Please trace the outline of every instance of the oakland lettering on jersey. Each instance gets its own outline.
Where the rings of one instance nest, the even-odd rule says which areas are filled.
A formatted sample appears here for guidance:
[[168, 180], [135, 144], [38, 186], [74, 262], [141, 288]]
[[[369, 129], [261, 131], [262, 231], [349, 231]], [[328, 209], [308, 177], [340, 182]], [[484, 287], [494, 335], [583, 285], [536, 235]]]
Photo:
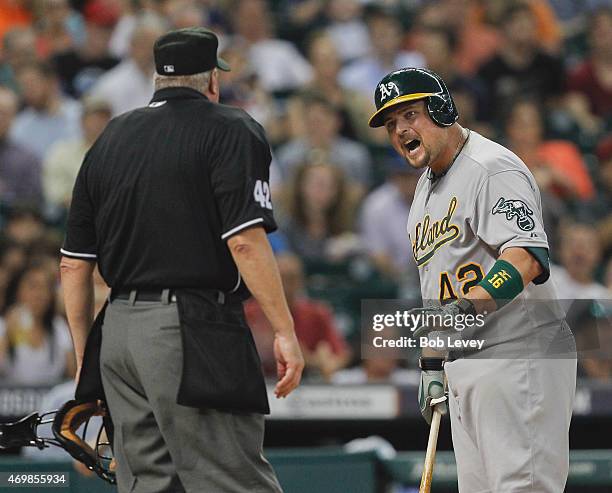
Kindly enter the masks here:
[[449, 204], [447, 215], [441, 219], [430, 224], [431, 219], [429, 215], [425, 216], [422, 222], [417, 223], [415, 229], [415, 237], [412, 243], [413, 255], [417, 265], [420, 266], [424, 264], [432, 258], [436, 251], [444, 245], [458, 237], [460, 231], [458, 226], [450, 222], [457, 207], [457, 198], [453, 196]]

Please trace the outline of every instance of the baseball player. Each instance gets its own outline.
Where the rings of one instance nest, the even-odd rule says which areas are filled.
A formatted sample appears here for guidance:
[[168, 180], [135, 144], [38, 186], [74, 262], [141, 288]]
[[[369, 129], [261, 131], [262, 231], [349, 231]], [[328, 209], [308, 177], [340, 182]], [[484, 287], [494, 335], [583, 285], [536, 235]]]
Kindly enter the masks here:
[[[437, 324], [417, 326], [413, 336], [429, 341], [441, 334], [450, 334], [442, 352], [424, 346], [420, 360], [422, 372], [418, 400], [424, 417], [430, 423], [433, 405], [446, 414], [448, 405], [443, 401], [445, 376], [448, 384], [448, 400], [460, 493], [562, 493], [567, 479], [569, 456], [568, 434], [575, 390], [576, 365], [573, 338], [563, 316], [549, 272], [548, 244], [543, 225], [539, 190], [529, 169], [515, 154], [500, 145], [457, 124], [458, 113], [448, 90], [439, 75], [424, 69], [408, 68], [392, 72], [382, 79], [375, 91], [376, 110], [369, 122], [371, 127], [385, 126], [394, 149], [414, 168], [428, 168], [417, 184], [407, 226], [413, 255], [419, 271], [424, 308], [421, 313], [455, 317], [481, 316], [485, 323], [460, 331]], [[483, 341], [481, 350], [460, 345], [475, 339]]]

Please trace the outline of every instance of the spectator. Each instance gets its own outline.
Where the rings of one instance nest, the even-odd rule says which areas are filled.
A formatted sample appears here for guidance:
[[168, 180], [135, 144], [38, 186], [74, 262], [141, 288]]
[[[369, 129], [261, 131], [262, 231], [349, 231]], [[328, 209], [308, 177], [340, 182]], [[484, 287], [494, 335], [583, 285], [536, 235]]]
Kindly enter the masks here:
[[326, 32], [333, 42], [336, 48], [342, 65], [358, 59], [369, 55], [371, 51], [372, 47], [367, 25], [363, 20], [363, 2], [356, 0], [332, 0], [328, 2], [327, 11], [327, 15], [330, 25], [326, 28]]
[[54, 60], [64, 91], [73, 97], [79, 98], [83, 94], [87, 92], [104, 73], [116, 66], [119, 60], [109, 54], [109, 42], [113, 27], [116, 21], [116, 11], [100, 0], [88, 4], [85, 10], [85, 38], [84, 43], [70, 48], [55, 55]]
[[366, 147], [359, 143], [339, 136], [341, 122], [339, 111], [334, 105], [324, 98], [312, 94], [303, 97], [302, 102], [305, 134], [300, 137], [295, 138], [279, 148], [277, 156], [281, 174], [285, 179], [290, 178], [296, 167], [305, 162], [327, 162], [342, 169], [348, 179], [365, 188], [369, 187], [371, 171], [371, 158]]
[[400, 159], [390, 158], [388, 162], [388, 177], [386, 182], [367, 196], [363, 202], [361, 210], [360, 224], [361, 242], [380, 272], [397, 279], [409, 273], [412, 281], [418, 284], [418, 274], [411, 251], [408, 245], [409, 241], [406, 226], [411, 205], [417, 183], [422, 171], [413, 168]]
[[273, 253], [277, 256], [284, 254], [290, 253], [289, 245], [285, 236], [280, 230], [275, 231], [275, 232], [268, 234], [268, 239], [270, 243]]
[[585, 223], [568, 223], [562, 228], [560, 238], [560, 254], [561, 266], [551, 266], [551, 271], [560, 299], [570, 300], [577, 299], [608, 299], [612, 297], [610, 293], [605, 286], [595, 280], [595, 273], [601, 259], [601, 245], [597, 231], [593, 226]]
[[494, 55], [500, 43], [499, 34], [495, 27], [483, 22], [473, 22], [468, 12], [471, 8], [472, 0], [433, 0], [422, 3], [416, 14], [415, 26], [427, 29], [430, 28], [447, 29], [452, 31], [459, 40], [453, 56], [453, 63], [459, 72], [470, 77], [474, 76], [479, 66]]
[[338, 109], [341, 121], [339, 133], [343, 136], [363, 142], [372, 141], [375, 133], [368, 125], [369, 117], [372, 111], [372, 104], [371, 99], [356, 91], [345, 88], [339, 84], [338, 77], [341, 67], [341, 62], [333, 39], [327, 34], [320, 32], [312, 37], [308, 45], [308, 57], [313, 69], [314, 77], [297, 96], [289, 100], [288, 109], [290, 125], [294, 137], [306, 134], [303, 116], [306, 111], [304, 104], [304, 96], [315, 94], [328, 100]]
[[7, 206], [28, 202], [39, 205], [42, 201], [41, 176], [41, 164], [37, 156], [10, 137], [10, 130], [16, 114], [18, 105], [17, 97], [11, 90], [0, 86], [0, 202]]
[[31, 13], [27, 8], [27, 4], [26, 0], [0, 0], [0, 39], [11, 29], [18, 27], [24, 27], [29, 26], [32, 22], [32, 17]]
[[[462, 75], [458, 72], [453, 58], [457, 42], [456, 34], [450, 28], [430, 27], [425, 27], [417, 30], [415, 45], [419, 51], [424, 55], [426, 66], [443, 78], [454, 100], [457, 93], [468, 94], [475, 107], [473, 112], [475, 120], [482, 121], [487, 117], [487, 110], [486, 88], [478, 79]], [[460, 118], [465, 115], [458, 107]]]
[[541, 189], [546, 190], [563, 199], [571, 199], [588, 200], [594, 198], [594, 186], [585, 163], [578, 148], [570, 141], [544, 139], [544, 124], [541, 110], [536, 102], [526, 99], [520, 99], [511, 106], [505, 122], [505, 128], [508, 147], [524, 161], [533, 173]]
[[247, 58], [248, 54], [243, 45], [238, 39], [223, 48], [222, 56], [231, 67], [231, 71], [227, 72], [220, 71], [221, 89], [220, 101], [226, 104], [239, 107], [245, 110], [257, 121], [263, 125], [271, 142], [277, 142], [286, 139], [286, 126], [279, 117], [277, 106], [271, 95], [264, 90], [257, 74]]
[[48, 203], [61, 211], [68, 208], [75, 180], [86, 152], [93, 144], [110, 120], [112, 110], [109, 104], [103, 101], [87, 99], [83, 102], [82, 123], [83, 137], [78, 139], [64, 140], [57, 142], [50, 150], [44, 163], [43, 170], [43, 185], [45, 197]]
[[309, 64], [294, 46], [290, 43], [273, 37], [272, 31], [273, 27], [267, 4], [264, 0], [239, 0], [234, 11], [232, 20], [237, 39], [245, 44], [245, 49], [248, 54], [247, 57], [263, 88], [269, 92], [293, 90], [300, 87], [309, 81], [312, 76], [312, 70]]
[[0, 65], [0, 86], [7, 86], [17, 92], [19, 88], [16, 79], [15, 73], [18, 68], [25, 63], [36, 59], [36, 38], [32, 29], [28, 28], [13, 28], [4, 35], [2, 49], [3, 53]]
[[130, 47], [132, 35], [137, 22], [137, 4], [129, 0], [115, 0], [114, 3], [118, 10], [118, 20], [113, 30], [109, 44], [109, 51], [112, 56], [119, 59], [123, 59], [129, 56]]
[[599, 163], [599, 181], [600, 189], [596, 198], [590, 204], [585, 204], [586, 216], [590, 219], [595, 220], [602, 244], [604, 255], [607, 259], [612, 253], [612, 133], [603, 139], [597, 147], [597, 156]]
[[153, 47], [155, 40], [165, 32], [165, 27], [162, 21], [150, 15], [139, 20], [132, 34], [129, 56], [118, 65], [99, 78], [89, 93], [93, 98], [108, 101], [113, 109], [113, 117], [130, 110], [147, 105], [152, 97], [154, 87], [153, 76], [154, 72]]
[[67, 325], [64, 320], [55, 314], [55, 280], [52, 273], [40, 265], [34, 264], [28, 266], [11, 280], [6, 295], [7, 306], [0, 324], [0, 370], [3, 374], [3, 381], [10, 385], [53, 385], [74, 374], [75, 366], [72, 351], [72, 345]]
[[[325, 380], [329, 380], [337, 370], [346, 366], [350, 358], [350, 353], [345, 341], [336, 328], [332, 312], [324, 303], [312, 300], [306, 296], [304, 288], [304, 277], [302, 263], [296, 255], [285, 254], [277, 257], [277, 261], [286, 297], [295, 325], [295, 331], [303, 352], [306, 364], [305, 372], [318, 372]], [[266, 375], [274, 376], [276, 372], [276, 365], [273, 352], [273, 333], [270, 324], [255, 299], [251, 298], [245, 305], [245, 312], [248, 323], [253, 333]]]
[[528, 5], [521, 3], [512, 3], [503, 14], [500, 28], [503, 39], [497, 54], [491, 59], [480, 67], [478, 74], [487, 86], [490, 100], [494, 102], [492, 109], [496, 110], [491, 116], [498, 119], [517, 97], [531, 97], [543, 102], [550, 101], [561, 93], [563, 82], [563, 68], [561, 60], [545, 52], [540, 45], [537, 38], [536, 20]]
[[479, 106], [479, 102], [475, 97], [474, 92], [467, 86], [460, 86], [452, 90], [452, 94], [453, 100], [457, 108], [459, 114], [458, 123], [465, 128], [475, 131], [492, 140], [495, 140], [498, 134], [496, 127], [486, 120], [481, 120], [479, 116], [479, 109], [483, 106]]
[[291, 250], [307, 261], [325, 261], [340, 260], [333, 255], [342, 256], [336, 251], [356, 239], [352, 232], [357, 197], [356, 193], [347, 183], [341, 170], [328, 164], [305, 164], [296, 169], [292, 185], [287, 196], [288, 213], [283, 229]]
[[[41, 237], [34, 243], [29, 246], [28, 251], [28, 263], [35, 263], [40, 264], [48, 270], [55, 278], [59, 278], [60, 274], [59, 266], [60, 256], [59, 252], [62, 246], [62, 238], [58, 231], [50, 227], [45, 225], [43, 229]], [[60, 306], [59, 300], [56, 306]], [[60, 313], [63, 315], [63, 311]]]
[[[26, 250], [26, 246], [12, 239], [5, 237], [0, 237], [0, 269], [6, 273], [6, 285], [13, 276], [13, 275], [25, 267], [28, 258]], [[0, 313], [2, 312], [2, 308], [0, 308]], [[0, 305], [2, 307], [5, 305]]]
[[318, 0], [283, 0], [280, 5], [280, 15], [277, 23], [279, 31], [281, 37], [290, 41], [301, 46], [307, 35], [326, 23], [325, 11], [327, 4]]
[[577, 121], [588, 128], [597, 129], [601, 123], [592, 121], [592, 114], [601, 119], [612, 119], [612, 7], [601, 7], [592, 15], [587, 32], [589, 41], [590, 51], [587, 59], [570, 72], [567, 83], [569, 93], [567, 99], [567, 106]]
[[6, 290], [10, 281], [14, 274], [24, 268], [26, 264], [27, 256], [25, 247], [14, 241], [0, 236], [0, 314], [5, 311]]
[[65, 51], [84, 42], [85, 33], [82, 16], [72, 8], [68, 0], [46, 0], [39, 3], [39, 15], [37, 16], [38, 46], [39, 52], [43, 57], [47, 58], [51, 57], [57, 53]]
[[46, 230], [42, 217], [38, 209], [34, 207], [21, 206], [19, 207], [13, 207], [9, 212], [3, 232], [8, 239], [28, 249], [44, 238]]
[[573, 0], [549, 0], [550, 5], [554, 10], [556, 15], [563, 24], [563, 33], [566, 38], [570, 35], [575, 35], [577, 30], [585, 29], [583, 23], [585, 15], [597, 8], [608, 5], [610, 0], [589, 0], [577, 2]]
[[372, 44], [372, 53], [352, 63], [342, 70], [339, 76], [341, 84], [346, 87], [362, 93], [371, 99], [377, 84], [387, 73], [396, 69], [407, 67], [425, 67], [425, 61], [420, 53], [404, 51], [401, 48], [404, 35], [402, 27], [397, 16], [393, 12], [377, 7], [372, 7], [366, 18], [370, 37]]
[[44, 159], [50, 147], [59, 140], [75, 138], [80, 137], [80, 104], [72, 99], [66, 98], [61, 95], [57, 75], [51, 65], [40, 62], [31, 62], [19, 68], [17, 78], [21, 92], [26, 108], [21, 111], [16, 118], [11, 129], [11, 137], [19, 144], [34, 153], [40, 160]]
[[[536, 25], [536, 36], [539, 44], [549, 52], [558, 52], [562, 41], [562, 30], [555, 13], [548, 0], [519, 0], [531, 11]], [[479, 26], [488, 24], [493, 25], [498, 25], [506, 20], [504, 16], [509, 3], [508, 0], [490, 0], [485, 2], [477, 1], [470, 1], [467, 11], [464, 15], [467, 17], [466, 25], [470, 28], [475, 28]], [[458, 8], [455, 12], [456, 15], [461, 15], [462, 13]], [[449, 4], [463, 3], [448, 0]]]
[[189, 1], [177, 2], [168, 2], [171, 6], [168, 10], [166, 17], [169, 19], [172, 29], [178, 29], [196, 26], [209, 26], [209, 21], [207, 13], [202, 4], [187, 0]]

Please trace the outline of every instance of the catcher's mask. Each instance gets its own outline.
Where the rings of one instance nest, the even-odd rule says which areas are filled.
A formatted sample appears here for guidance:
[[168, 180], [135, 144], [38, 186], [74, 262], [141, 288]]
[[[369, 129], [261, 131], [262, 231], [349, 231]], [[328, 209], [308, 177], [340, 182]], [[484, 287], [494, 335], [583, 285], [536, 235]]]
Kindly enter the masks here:
[[[90, 470], [96, 473], [99, 477], [112, 484], [116, 483], [111, 445], [113, 429], [112, 422], [105, 409], [97, 402], [83, 402], [72, 400], [67, 402], [58, 410], [40, 414], [35, 412], [16, 422], [0, 424], [0, 448], [9, 448], [27, 446], [34, 446], [40, 449], [53, 445], [63, 448], [75, 459], [82, 463]], [[93, 416], [103, 416], [103, 422], [98, 431], [96, 441], [93, 447], [84, 440], [90, 420]], [[38, 437], [38, 427], [42, 424], [50, 424], [54, 437]], [[77, 433], [82, 426], [81, 437]]]

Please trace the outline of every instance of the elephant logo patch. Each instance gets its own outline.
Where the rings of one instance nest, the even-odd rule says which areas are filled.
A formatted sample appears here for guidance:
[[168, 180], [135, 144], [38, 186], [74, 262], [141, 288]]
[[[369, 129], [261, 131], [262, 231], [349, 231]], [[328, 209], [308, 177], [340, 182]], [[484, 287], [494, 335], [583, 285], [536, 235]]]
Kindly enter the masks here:
[[506, 200], [501, 196], [492, 210], [492, 214], [505, 214], [507, 220], [511, 220], [515, 218], [519, 228], [524, 231], [530, 231], [534, 229], [535, 223], [532, 217], [533, 212], [522, 200], [512, 199]]

